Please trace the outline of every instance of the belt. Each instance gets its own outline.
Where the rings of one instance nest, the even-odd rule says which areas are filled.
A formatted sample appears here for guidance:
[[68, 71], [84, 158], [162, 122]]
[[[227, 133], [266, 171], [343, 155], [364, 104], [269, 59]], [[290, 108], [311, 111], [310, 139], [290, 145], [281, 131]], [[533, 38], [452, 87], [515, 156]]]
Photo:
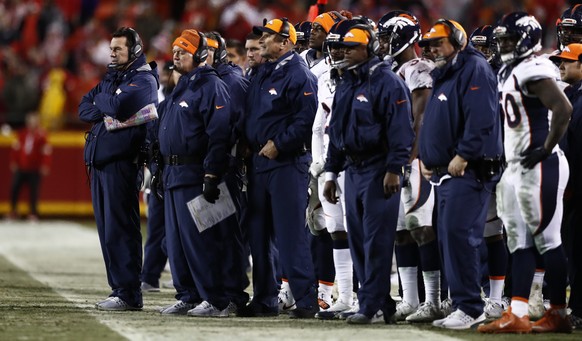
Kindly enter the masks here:
[[[477, 160], [472, 160], [468, 161], [466, 169], [475, 171], [479, 175], [487, 175], [491, 176], [497, 174], [499, 174], [502, 170], [502, 161], [499, 159], [479, 159]], [[448, 174], [448, 165], [446, 166], [438, 166], [430, 167], [434, 175], [438, 177]]]
[[358, 152], [350, 151], [346, 151], [345, 155], [350, 162], [354, 164], [361, 164], [361, 163], [378, 155], [385, 154], [386, 150], [379, 148], [374, 148], [374, 149]]
[[435, 175], [438, 177], [441, 177], [447, 174], [448, 174], [448, 166], [434, 166], [436, 167], [431, 167], [430, 169], [433, 173]]
[[166, 155], [168, 156], [163, 156], [163, 158], [164, 164], [169, 165], [179, 165], [198, 164], [202, 164], [203, 159], [202, 158], [198, 156], [188, 155]]

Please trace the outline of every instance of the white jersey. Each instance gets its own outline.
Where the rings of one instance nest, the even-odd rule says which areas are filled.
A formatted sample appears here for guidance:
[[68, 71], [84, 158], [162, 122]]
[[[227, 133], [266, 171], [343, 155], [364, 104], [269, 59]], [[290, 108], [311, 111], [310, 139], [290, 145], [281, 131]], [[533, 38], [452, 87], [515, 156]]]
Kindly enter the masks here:
[[317, 94], [318, 98], [318, 106], [312, 128], [312, 152], [313, 162], [324, 164], [327, 153], [327, 149], [329, 142], [329, 138], [325, 131], [331, 117], [331, 112], [335, 89], [335, 84], [330, 78], [330, 68], [328, 67], [327, 71], [322, 73], [318, 79], [318, 90]]
[[[397, 228], [398, 231], [407, 230], [413, 230], [425, 226], [432, 226], [432, 219], [434, 203], [434, 190], [432, 186], [422, 175], [420, 169], [420, 162], [418, 158], [411, 163], [407, 181], [402, 189], [399, 217]], [[418, 89], [431, 89], [433, 86], [433, 80], [430, 73], [435, 67], [434, 63], [428, 59], [420, 58], [416, 58], [408, 61], [400, 66], [394, 66], [396, 74], [400, 76], [405, 82], [411, 93]]]
[[417, 89], [432, 88], [433, 81], [430, 72], [435, 68], [434, 62], [427, 59], [421, 58], [415, 58], [403, 64], [396, 72], [405, 82], [411, 92]]
[[[535, 95], [529, 93], [527, 89], [527, 83], [550, 78], [559, 81], [559, 76], [556, 72], [555, 65], [547, 58], [531, 56], [514, 67], [503, 66], [500, 70], [498, 76], [498, 85], [501, 96], [501, 105], [504, 116], [504, 131], [505, 135], [504, 146], [506, 158], [508, 162], [516, 161], [521, 159], [520, 154], [530, 147], [538, 147], [543, 145], [549, 131], [552, 113], [541, 102]], [[556, 145], [555, 150], [560, 148]]]

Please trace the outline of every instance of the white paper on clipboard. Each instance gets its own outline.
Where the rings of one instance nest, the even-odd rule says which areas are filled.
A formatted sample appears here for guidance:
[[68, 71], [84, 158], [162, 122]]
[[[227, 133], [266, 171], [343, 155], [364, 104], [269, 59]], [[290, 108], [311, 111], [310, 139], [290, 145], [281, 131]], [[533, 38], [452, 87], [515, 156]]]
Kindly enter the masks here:
[[226, 185], [224, 181], [218, 185], [220, 192], [219, 197], [214, 204], [210, 203], [204, 199], [202, 194], [187, 202], [187, 206], [199, 232], [200, 233], [213, 226], [225, 219], [236, 212], [236, 209], [234, 203]]

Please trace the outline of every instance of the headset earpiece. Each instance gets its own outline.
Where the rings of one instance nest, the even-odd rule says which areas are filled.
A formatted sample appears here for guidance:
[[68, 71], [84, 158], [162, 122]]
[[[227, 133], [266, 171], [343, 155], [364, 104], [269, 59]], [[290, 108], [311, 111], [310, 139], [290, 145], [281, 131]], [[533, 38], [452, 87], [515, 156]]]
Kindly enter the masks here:
[[367, 25], [362, 24], [358, 24], [350, 28], [351, 29], [355, 29], [353, 28], [365, 30], [368, 34], [369, 36], [369, 40], [367, 46], [367, 51], [369, 56], [375, 55], [377, 56], [380, 50], [380, 44], [375, 33], [372, 28]]
[[132, 28], [129, 27], [127, 28], [130, 33], [132, 37], [131, 40], [132, 40], [131, 45], [129, 48], [129, 53], [130, 55], [128, 59], [133, 60], [139, 57], [143, 52], [143, 44], [141, 39], [138, 33]]
[[200, 38], [199, 40], [199, 44], [195, 53], [193, 56], [193, 61], [198, 64], [203, 62], [207, 60], [208, 54], [208, 45], [204, 34], [200, 32], [198, 32]]
[[284, 37], [287, 38], [291, 37], [289, 32], [290, 30], [289, 26], [291, 24], [288, 22], [288, 18], [284, 17], [280, 19], [282, 20], [282, 26], [279, 34]]
[[436, 23], [441, 23], [449, 28], [451, 33], [450, 32], [449, 38], [453, 45], [458, 48], [462, 49], [466, 44], [467, 43], [467, 39], [464, 33], [455, 26], [450, 20], [444, 19], [439, 19]]
[[215, 63], [226, 63], [227, 61], [227, 56], [228, 54], [226, 48], [226, 43], [223, 37], [219, 35], [218, 36], [218, 42], [219, 46], [214, 56]]

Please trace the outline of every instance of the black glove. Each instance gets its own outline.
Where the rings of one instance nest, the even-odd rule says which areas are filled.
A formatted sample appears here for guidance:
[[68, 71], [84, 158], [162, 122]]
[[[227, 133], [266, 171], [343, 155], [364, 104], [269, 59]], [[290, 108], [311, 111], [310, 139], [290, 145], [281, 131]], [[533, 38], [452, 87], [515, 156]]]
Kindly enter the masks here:
[[523, 158], [520, 162], [521, 165], [526, 168], [531, 169], [538, 163], [544, 160], [550, 156], [551, 152], [546, 150], [543, 146], [532, 149], [528, 149], [520, 154]]
[[219, 197], [220, 193], [220, 190], [218, 189], [219, 179], [216, 177], [204, 177], [203, 191], [203, 195], [206, 201], [207, 201], [214, 204]]
[[151, 180], [150, 188], [152, 193], [160, 200], [163, 200], [163, 191], [164, 193], [163, 185], [163, 181], [161, 178], [161, 171], [158, 170], [158, 171], [153, 174]]

